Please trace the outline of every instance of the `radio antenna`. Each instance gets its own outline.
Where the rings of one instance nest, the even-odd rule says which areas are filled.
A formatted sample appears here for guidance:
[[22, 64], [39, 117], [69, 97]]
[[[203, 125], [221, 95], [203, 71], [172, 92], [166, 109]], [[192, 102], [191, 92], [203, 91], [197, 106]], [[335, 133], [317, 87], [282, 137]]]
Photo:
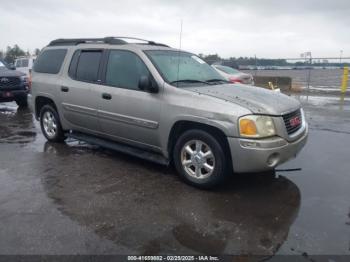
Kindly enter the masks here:
[[[183, 21], [181, 18], [180, 27], [180, 36], [179, 43], [178, 58], [177, 76], [177, 81], [179, 80], [179, 76], [180, 64], [180, 53], [182, 46], [182, 31], [183, 25]], [[177, 84], [178, 86], [178, 83]]]

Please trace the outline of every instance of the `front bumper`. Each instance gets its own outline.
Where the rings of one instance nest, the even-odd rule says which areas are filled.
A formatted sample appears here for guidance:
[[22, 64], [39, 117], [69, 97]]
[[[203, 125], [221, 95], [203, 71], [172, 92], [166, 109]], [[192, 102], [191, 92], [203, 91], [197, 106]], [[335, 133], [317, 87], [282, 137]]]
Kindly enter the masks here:
[[308, 135], [308, 126], [306, 125], [302, 136], [293, 142], [289, 142], [282, 138], [278, 137], [263, 139], [252, 139], [234, 138], [230, 137], [228, 138], [232, 159], [234, 172], [239, 173], [262, 172], [272, 170], [277, 166], [296, 156], [306, 144]]
[[[27, 90], [1, 90], [0, 93], [0, 102], [8, 102], [16, 100], [16, 98], [25, 98], [27, 96], [28, 92]], [[11, 94], [10, 96], [8, 95], [9, 93]]]

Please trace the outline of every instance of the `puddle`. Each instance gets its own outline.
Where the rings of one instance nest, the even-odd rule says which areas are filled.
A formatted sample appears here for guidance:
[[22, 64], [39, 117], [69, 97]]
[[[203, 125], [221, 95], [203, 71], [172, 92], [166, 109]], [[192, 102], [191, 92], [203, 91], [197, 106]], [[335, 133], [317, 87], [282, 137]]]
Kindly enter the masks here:
[[5, 106], [1, 105], [0, 110], [0, 143], [23, 144], [29, 143], [34, 141], [37, 134], [35, 129], [33, 116], [29, 109], [20, 109], [10, 104], [10, 106]]
[[321, 107], [321, 108], [327, 106], [327, 109], [348, 110], [350, 110], [350, 98], [343, 96], [338, 96], [340, 97], [334, 96], [309, 96], [303, 95], [301, 96], [297, 96], [297, 97], [302, 103], [310, 106]]

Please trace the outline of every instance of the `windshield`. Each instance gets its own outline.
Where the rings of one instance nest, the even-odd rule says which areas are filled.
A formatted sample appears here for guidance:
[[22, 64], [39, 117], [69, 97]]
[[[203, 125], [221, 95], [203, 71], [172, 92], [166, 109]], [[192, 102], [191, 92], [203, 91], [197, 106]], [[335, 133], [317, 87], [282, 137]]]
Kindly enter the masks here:
[[162, 50], [152, 50], [150, 51], [145, 51], [166, 82], [167, 82], [178, 87], [184, 87], [190, 85], [197, 85], [220, 84], [225, 81], [219, 73], [199, 57], [190, 53], [178, 51]]
[[0, 69], [2, 69], [6, 67], [7, 66], [3, 65], [5, 64], [0, 61]]
[[232, 74], [236, 74], [240, 73], [239, 71], [230, 67], [226, 66], [215, 66], [215, 68], [220, 69], [218, 70], [225, 72], [223, 73]]

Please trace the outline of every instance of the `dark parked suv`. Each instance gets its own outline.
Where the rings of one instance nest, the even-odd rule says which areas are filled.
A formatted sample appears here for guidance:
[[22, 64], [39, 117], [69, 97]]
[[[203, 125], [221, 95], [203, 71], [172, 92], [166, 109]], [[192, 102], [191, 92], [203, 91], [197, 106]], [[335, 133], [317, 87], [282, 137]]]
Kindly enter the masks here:
[[11, 70], [6, 63], [0, 60], [0, 102], [8, 102], [15, 101], [19, 107], [27, 107], [27, 96], [29, 88], [29, 83], [28, 79], [25, 74], [15, 70]]

